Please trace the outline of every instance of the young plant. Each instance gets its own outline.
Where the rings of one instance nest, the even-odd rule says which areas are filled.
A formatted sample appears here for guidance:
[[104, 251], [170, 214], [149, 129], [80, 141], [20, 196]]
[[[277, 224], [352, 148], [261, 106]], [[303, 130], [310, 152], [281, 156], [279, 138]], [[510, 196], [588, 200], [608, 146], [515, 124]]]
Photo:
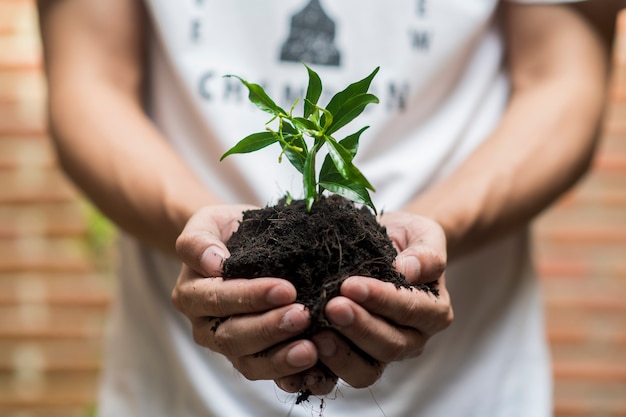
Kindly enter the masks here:
[[[333, 134], [359, 116], [369, 104], [379, 102], [378, 98], [368, 92], [371, 82], [379, 68], [363, 79], [350, 85], [332, 97], [324, 109], [319, 106], [318, 101], [322, 93], [322, 83], [318, 74], [305, 64], [308, 74], [308, 85], [303, 105], [303, 113], [301, 118], [292, 114], [299, 100], [294, 101], [289, 113], [276, 104], [260, 85], [248, 82], [240, 77], [233, 75], [225, 76], [238, 78], [249, 91], [249, 100], [260, 109], [272, 115], [264, 131], [252, 134], [244, 138], [222, 155], [221, 160], [231, 154], [248, 153], [259, 150], [277, 142], [283, 148], [277, 161], [281, 162], [283, 154], [302, 175], [304, 194], [307, 210], [310, 211], [313, 204], [322, 194], [324, 190], [341, 195], [355, 202], [367, 205], [376, 213], [376, 209], [368, 191], [376, 191], [353, 162], [358, 149], [360, 136], [369, 126], [364, 127], [340, 140], [336, 140]], [[327, 153], [320, 170], [316, 171], [316, 157], [325, 146]], [[270, 127], [271, 122], [276, 122], [276, 127]]]

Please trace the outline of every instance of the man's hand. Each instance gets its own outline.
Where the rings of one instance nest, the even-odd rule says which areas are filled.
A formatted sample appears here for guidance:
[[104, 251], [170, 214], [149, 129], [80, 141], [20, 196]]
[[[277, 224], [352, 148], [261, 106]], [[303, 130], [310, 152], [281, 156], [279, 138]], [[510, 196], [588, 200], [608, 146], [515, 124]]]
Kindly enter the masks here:
[[[222, 263], [229, 253], [224, 243], [238, 226], [242, 211], [255, 208], [246, 206], [220, 206], [203, 208], [191, 218], [177, 241], [177, 251], [184, 264], [172, 294], [172, 300], [177, 309], [188, 317], [193, 327], [193, 335], [196, 342], [227, 357], [238, 371], [251, 380], [263, 379], [274, 380], [290, 376], [296, 381], [295, 385], [280, 386], [293, 393], [301, 388], [303, 376], [298, 373], [313, 367], [317, 363], [318, 357], [314, 343], [308, 340], [292, 340], [310, 325], [309, 312], [301, 305], [295, 303], [296, 291], [292, 284], [285, 280], [276, 278], [236, 279], [223, 280], [220, 276]], [[331, 388], [324, 388], [325, 392], [330, 392]]]
[[[313, 337], [322, 363], [353, 387], [366, 387], [372, 385], [380, 376], [387, 363], [417, 356], [421, 353], [428, 338], [447, 327], [453, 318], [449, 295], [445, 287], [446, 241], [441, 227], [429, 219], [405, 213], [392, 213], [381, 216], [380, 221], [386, 228], [399, 253], [396, 259], [396, 268], [413, 284], [422, 284], [437, 280], [438, 296], [415, 289], [396, 288], [393, 284], [366, 277], [351, 277], [342, 284], [340, 296], [329, 301], [326, 308], [326, 316], [335, 329], [324, 331]], [[372, 358], [366, 359], [353, 354], [346, 338]]]

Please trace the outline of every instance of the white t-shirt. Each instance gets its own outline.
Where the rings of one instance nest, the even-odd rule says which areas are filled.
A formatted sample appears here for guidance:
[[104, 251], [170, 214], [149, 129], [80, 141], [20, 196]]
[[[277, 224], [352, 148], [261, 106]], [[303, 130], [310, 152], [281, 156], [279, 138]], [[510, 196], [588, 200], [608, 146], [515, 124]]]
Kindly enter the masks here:
[[[306, 71], [299, 61], [307, 61], [320, 75], [330, 94], [382, 67], [371, 87], [382, 103], [370, 107], [359, 120], [338, 132], [338, 139], [367, 124], [372, 127], [362, 135], [357, 164], [377, 190], [372, 196], [379, 210], [396, 211], [429, 186], [448, 175], [489, 135], [501, 116], [508, 97], [508, 83], [503, 67], [503, 41], [497, 27], [497, 0], [343, 0], [187, 1], [146, 0], [154, 29], [150, 65], [150, 116], [172, 145], [212, 192], [225, 201], [269, 205], [288, 192], [297, 196], [301, 189], [299, 174], [286, 162], [277, 165], [278, 150], [271, 147], [251, 155], [237, 155], [218, 162], [223, 152], [247, 134], [262, 130], [269, 117], [247, 102], [247, 91], [235, 79], [221, 77], [231, 73], [262, 85], [285, 108], [306, 88]], [[370, 389], [354, 389], [340, 382], [336, 395], [325, 399], [325, 416], [540, 417], [551, 415], [551, 382], [540, 300], [528, 259], [526, 233], [521, 233], [501, 240], [448, 266], [447, 280], [456, 316], [450, 328], [432, 338], [421, 357], [390, 364], [381, 379]], [[180, 269], [180, 263], [127, 238], [122, 240], [119, 292], [112, 314], [100, 403], [100, 417], [186, 417], [311, 416], [319, 402], [294, 406], [295, 396], [278, 390], [271, 381], [246, 381], [224, 357], [194, 344], [188, 320], [171, 307], [170, 294]]]

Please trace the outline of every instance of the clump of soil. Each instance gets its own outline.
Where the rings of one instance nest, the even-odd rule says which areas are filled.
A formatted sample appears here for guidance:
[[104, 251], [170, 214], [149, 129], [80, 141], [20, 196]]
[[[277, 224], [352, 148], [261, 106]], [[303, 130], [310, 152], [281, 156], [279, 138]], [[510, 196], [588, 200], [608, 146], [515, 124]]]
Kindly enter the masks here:
[[311, 334], [327, 325], [323, 312], [328, 300], [338, 295], [340, 285], [347, 277], [356, 275], [373, 277], [393, 283], [397, 286], [409, 287], [403, 276], [393, 268], [393, 262], [397, 253], [383, 226], [379, 225], [375, 217], [366, 207], [358, 208], [350, 201], [340, 196], [334, 195], [316, 202], [308, 213], [303, 199], [286, 204], [284, 198], [275, 206], [245, 212], [243, 219], [238, 229], [226, 244], [232, 256], [225, 260], [223, 267], [223, 278], [236, 278], [279, 277], [291, 281], [297, 289], [297, 302], [304, 304], [310, 311], [312, 321]]
[[[416, 286], [409, 284], [401, 273], [395, 270], [393, 263], [397, 253], [385, 229], [367, 207], [357, 208], [354, 203], [337, 194], [315, 201], [309, 213], [303, 200], [292, 201], [289, 205], [284, 198], [275, 206], [244, 212], [243, 219], [238, 229], [226, 243], [231, 255], [223, 264], [223, 275], [225, 279], [238, 278], [281, 277], [293, 283], [297, 291], [297, 302], [309, 308], [312, 324], [302, 337], [309, 337], [323, 328], [331, 326], [324, 317], [324, 309], [328, 300], [338, 295], [341, 283], [350, 276], [366, 276], [393, 283], [398, 287], [415, 288], [437, 294], [437, 290], [431, 287], [433, 283]], [[310, 393], [300, 393], [298, 403], [307, 399]], [[367, 355], [354, 346], [354, 350], [367, 358]], [[327, 369], [329, 376], [335, 376]]]

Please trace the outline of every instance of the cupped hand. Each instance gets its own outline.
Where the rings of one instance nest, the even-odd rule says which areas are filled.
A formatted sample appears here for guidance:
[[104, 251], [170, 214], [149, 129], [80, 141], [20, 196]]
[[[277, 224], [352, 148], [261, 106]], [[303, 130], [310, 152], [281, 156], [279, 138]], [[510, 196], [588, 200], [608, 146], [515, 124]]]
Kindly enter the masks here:
[[[445, 286], [446, 244], [444, 232], [438, 224], [424, 217], [402, 212], [384, 214], [378, 219], [384, 226], [397, 249], [396, 268], [412, 284], [423, 284], [438, 281], [432, 286], [440, 292], [437, 296], [432, 293], [415, 289], [397, 288], [394, 284], [367, 277], [350, 277], [342, 284], [341, 295], [329, 301], [325, 311], [327, 319], [332, 323], [334, 329], [321, 332], [313, 337], [321, 362], [351, 386], [359, 388], [370, 386], [380, 377], [386, 365], [391, 362], [418, 356], [431, 336], [444, 329], [451, 323], [453, 316], [450, 298]], [[367, 355], [353, 355], [352, 343]]]
[[[183, 266], [172, 294], [173, 305], [188, 318], [192, 325], [194, 339], [197, 343], [223, 355], [247, 378], [253, 380], [261, 379], [274, 380], [283, 389], [290, 392], [301, 390], [307, 376], [313, 371], [318, 359], [317, 349], [311, 340], [295, 339], [311, 324], [308, 312], [301, 304], [295, 304], [296, 291], [292, 284], [285, 280], [276, 278], [236, 279], [225, 280], [221, 278], [222, 261], [230, 255], [224, 243], [237, 228], [243, 211], [255, 208], [248, 206], [212, 206], [201, 209], [189, 221], [176, 243], [177, 253], [183, 262]], [[327, 393], [333, 388], [320, 383], [318, 388], [313, 384], [313, 393]]]

